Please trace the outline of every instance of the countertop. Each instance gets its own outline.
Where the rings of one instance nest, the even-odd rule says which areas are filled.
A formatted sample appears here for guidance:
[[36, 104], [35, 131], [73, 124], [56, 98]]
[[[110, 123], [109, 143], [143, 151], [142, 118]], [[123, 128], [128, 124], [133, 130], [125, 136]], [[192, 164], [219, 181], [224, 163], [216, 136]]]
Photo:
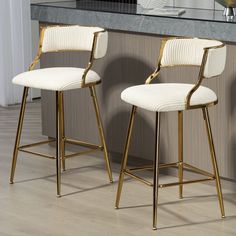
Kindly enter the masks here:
[[31, 5], [31, 18], [41, 22], [65, 24], [77, 24], [103, 27], [109, 30], [116, 30], [148, 34], [167, 35], [210, 38], [221, 40], [228, 42], [236, 42], [236, 19], [228, 21], [222, 14], [222, 11], [201, 9], [185, 8], [185, 12], [179, 16], [166, 16], [154, 14], [149, 14], [148, 11], [139, 5], [114, 2], [109, 2], [86, 0], [82, 0], [80, 1], [52, 2], [48, 3], [39, 3]]

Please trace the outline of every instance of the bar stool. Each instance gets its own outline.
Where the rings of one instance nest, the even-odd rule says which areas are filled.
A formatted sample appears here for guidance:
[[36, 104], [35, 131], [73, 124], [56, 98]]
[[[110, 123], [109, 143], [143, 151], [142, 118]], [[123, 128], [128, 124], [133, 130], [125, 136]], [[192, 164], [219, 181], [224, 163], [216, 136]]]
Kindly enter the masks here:
[[[181, 199], [183, 196], [183, 184], [187, 184], [211, 180], [215, 179], [221, 213], [222, 219], [225, 215], [221, 186], [211, 128], [208, 110], [208, 107], [217, 104], [217, 96], [211, 89], [201, 86], [202, 80], [220, 75], [224, 70], [226, 58], [226, 46], [219, 41], [202, 39], [171, 38], [162, 40], [160, 54], [156, 70], [147, 79], [144, 85], [133, 86], [124, 90], [121, 95], [122, 100], [132, 105], [132, 109], [129, 122], [126, 140], [120, 174], [115, 206], [118, 210], [120, 200], [124, 176], [127, 175], [148, 185], [153, 187], [153, 229], [157, 230], [157, 215], [158, 193], [158, 188], [179, 185], [179, 194]], [[213, 169], [213, 174], [183, 162], [183, 111], [191, 109], [202, 109], [204, 119], [206, 127], [210, 150]], [[138, 107], [147, 110], [152, 111], [156, 113], [155, 137], [155, 148], [154, 165], [150, 166], [133, 168], [127, 168], [128, 151], [130, 146], [131, 136], [135, 115]], [[160, 130], [161, 116], [163, 112], [169, 112], [172, 111], [178, 111], [178, 163], [163, 164], [159, 163], [160, 135]], [[183, 66], [186, 65], [191, 65], [200, 67], [197, 84], [171, 83], [150, 84], [154, 78], [158, 77], [161, 68], [173, 66]], [[179, 181], [175, 183], [159, 184], [159, 168], [177, 167]], [[183, 169], [189, 169], [206, 177], [201, 179], [193, 180], [183, 180]], [[146, 170], [149, 169], [154, 169], [153, 183], [142, 178], [134, 173], [136, 171]]]
[[[98, 103], [95, 88], [97, 84], [101, 83], [101, 79], [98, 74], [91, 69], [95, 60], [104, 57], [107, 51], [108, 37], [108, 33], [104, 29], [96, 27], [68, 26], [50, 26], [41, 28], [39, 49], [36, 57], [30, 66], [29, 71], [18, 75], [13, 79], [13, 83], [24, 87], [23, 95], [20, 112], [17, 130], [13, 155], [10, 179], [10, 183], [13, 183], [18, 153], [20, 151], [56, 160], [57, 190], [57, 196], [61, 197], [61, 161], [64, 171], [65, 169], [65, 159], [77, 155], [82, 154], [86, 152], [65, 155], [65, 143], [77, 144], [91, 149], [90, 151], [102, 150], [104, 154], [107, 169], [110, 182], [112, 182], [112, 175], [106, 142], [105, 141], [103, 127]], [[56, 101], [56, 138], [52, 140], [44, 141], [28, 145], [20, 146], [20, 140], [28, 92], [29, 88], [34, 88], [55, 91]], [[64, 122], [64, 99], [63, 95], [64, 91], [75, 89], [81, 89], [84, 88], [89, 88], [95, 110], [98, 127], [102, 145], [97, 145], [72, 139], [65, 137]], [[86, 68], [62, 67], [58, 67], [34, 70], [35, 65], [39, 62], [42, 53], [59, 52], [64, 51], [86, 51], [90, 52], [90, 59]], [[56, 144], [56, 157], [45, 154], [32, 151], [28, 149], [28, 148], [47, 143], [55, 140]]]

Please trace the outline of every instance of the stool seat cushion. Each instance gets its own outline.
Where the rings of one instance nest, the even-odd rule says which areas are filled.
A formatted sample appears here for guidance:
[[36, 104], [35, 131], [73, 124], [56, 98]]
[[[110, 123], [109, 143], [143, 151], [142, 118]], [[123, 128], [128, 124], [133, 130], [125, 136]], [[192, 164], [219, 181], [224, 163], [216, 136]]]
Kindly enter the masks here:
[[[128, 103], [147, 110], [152, 111], [158, 112], [177, 111], [185, 110], [186, 100], [187, 95], [189, 91], [193, 88], [194, 84], [174, 83], [163, 83], [161, 84], [150, 84], [134, 86], [128, 88], [124, 90], [121, 94], [121, 99]], [[217, 101], [217, 97], [215, 93], [210, 89], [206, 87], [200, 86], [193, 94], [190, 101], [190, 105], [199, 105], [208, 104]]]
[[[82, 87], [82, 78], [85, 68], [65, 67], [51, 67], [53, 68], [48, 68], [35, 70], [22, 73], [13, 78], [13, 83], [18, 85], [22, 85], [22, 86], [40, 89], [58, 91], [62, 91], [80, 88]], [[90, 70], [86, 77], [86, 83], [91, 83], [101, 81], [99, 76], [95, 71]]]

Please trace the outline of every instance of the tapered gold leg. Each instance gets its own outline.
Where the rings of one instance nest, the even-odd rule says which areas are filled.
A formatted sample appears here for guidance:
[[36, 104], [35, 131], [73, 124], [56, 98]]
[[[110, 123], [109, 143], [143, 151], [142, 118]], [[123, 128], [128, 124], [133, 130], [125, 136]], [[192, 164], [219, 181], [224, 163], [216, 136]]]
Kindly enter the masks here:
[[62, 102], [61, 104], [62, 98], [62, 92], [56, 91], [56, 166], [57, 184], [57, 196], [60, 197], [61, 195], [61, 164], [62, 148], [63, 144], [62, 131], [61, 124], [62, 126], [62, 114], [61, 116], [62, 110]]
[[12, 185], [14, 181], [14, 177], [16, 165], [18, 153], [18, 150], [20, 142], [21, 135], [23, 123], [25, 110], [26, 105], [26, 101], [28, 94], [29, 87], [24, 87], [23, 95], [22, 100], [20, 112], [18, 123], [18, 125], [16, 135], [14, 148], [13, 155], [11, 171], [10, 178], [10, 182]]
[[158, 195], [159, 177], [159, 163], [160, 157], [159, 153], [160, 147], [160, 113], [156, 113], [156, 118], [155, 137], [155, 148], [154, 165], [154, 169], [153, 188], [153, 230], [156, 230], [157, 228], [157, 213], [158, 199]]
[[115, 208], [118, 209], [119, 207], [119, 205], [121, 194], [123, 184], [124, 176], [124, 171], [126, 167], [128, 156], [128, 154], [130, 143], [132, 131], [134, 120], [135, 115], [137, 108], [138, 107], [133, 106], [132, 109], [130, 116], [128, 128], [125, 145], [123, 158], [121, 166], [121, 170], [120, 171], [118, 187], [117, 192], [116, 200], [115, 204]]
[[103, 146], [104, 154], [105, 159], [108, 173], [109, 179], [112, 184], [113, 181], [111, 167], [108, 152], [106, 142], [105, 140], [103, 127], [101, 117], [98, 103], [96, 93], [95, 88], [93, 85], [90, 89], [91, 95], [93, 99], [93, 102], [95, 110], [99, 132], [101, 140]]
[[219, 203], [221, 211], [221, 215], [223, 219], [225, 216], [224, 206], [222, 192], [221, 186], [219, 172], [216, 157], [214, 145], [212, 133], [211, 127], [208, 110], [207, 108], [203, 108], [202, 111], [203, 111], [203, 115], [205, 122], [208, 138], [211, 155], [212, 163], [216, 180], [216, 185], [218, 196]]
[[[183, 111], [178, 111], [178, 168], [179, 182], [182, 182], [183, 180]], [[179, 198], [182, 199], [183, 197], [183, 186], [181, 183], [179, 186]]]
[[60, 117], [61, 121], [61, 127], [60, 125], [62, 136], [62, 145], [61, 149], [62, 147], [61, 156], [62, 165], [62, 169], [64, 172], [66, 168], [65, 165], [65, 127], [64, 110], [64, 94], [65, 93], [61, 92], [60, 101], [61, 99], [61, 113], [60, 111], [61, 119]]

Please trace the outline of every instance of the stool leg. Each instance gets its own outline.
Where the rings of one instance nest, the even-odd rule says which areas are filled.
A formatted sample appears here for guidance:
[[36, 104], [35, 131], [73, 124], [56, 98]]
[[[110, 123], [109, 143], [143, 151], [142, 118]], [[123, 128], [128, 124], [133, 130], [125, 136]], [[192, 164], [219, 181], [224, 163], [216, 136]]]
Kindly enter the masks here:
[[212, 163], [216, 180], [216, 185], [218, 196], [219, 203], [221, 211], [221, 215], [223, 219], [225, 216], [224, 206], [222, 192], [221, 186], [219, 172], [216, 157], [214, 145], [212, 133], [210, 121], [209, 116], [208, 110], [206, 107], [202, 109], [206, 127], [208, 138], [211, 155]]
[[120, 171], [118, 187], [117, 192], [116, 200], [115, 204], [115, 208], [118, 209], [119, 207], [119, 205], [121, 194], [123, 184], [124, 176], [124, 171], [126, 168], [127, 161], [128, 157], [128, 153], [130, 144], [131, 137], [134, 121], [135, 114], [137, 109], [137, 107], [133, 106], [132, 109], [130, 116], [129, 122], [126, 139], [124, 151], [124, 154], [121, 166], [121, 170]]
[[160, 113], [157, 112], [156, 115], [155, 140], [155, 150], [154, 165], [154, 169], [153, 188], [153, 230], [157, 230], [157, 215], [158, 197], [159, 177], [159, 171], [160, 153], [160, 121], [161, 123], [160, 117], [161, 119]]
[[14, 148], [13, 155], [11, 171], [10, 178], [10, 182], [12, 185], [14, 181], [14, 177], [16, 165], [18, 153], [18, 149], [20, 144], [21, 135], [23, 123], [25, 110], [26, 105], [26, 101], [28, 94], [29, 87], [24, 87], [22, 101], [21, 105], [20, 112], [17, 129], [16, 135]]
[[62, 148], [63, 139], [62, 136], [62, 129], [61, 127], [63, 122], [62, 121], [62, 115], [61, 117], [62, 109], [62, 92], [58, 91], [56, 91], [56, 166], [57, 184], [57, 196], [60, 197], [61, 195], [61, 166]]
[[64, 171], [66, 170], [65, 163], [65, 126], [64, 109], [64, 94], [65, 93], [61, 92], [61, 113], [60, 111], [61, 119], [60, 117], [61, 121], [61, 127], [60, 125], [62, 136], [62, 148], [61, 146], [62, 150], [61, 153], [62, 169]]
[[[178, 111], [178, 163], [178, 170], [179, 182], [183, 182], [183, 111]], [[182, 199], [183, 197], [183, 186], [181, 183], [179, 186], [179, 198]]]
[[111, 167], [108, 152], [104, 135], [104, 132], [101, 117], [98, 103], [96, 94], [95, 87], [93, 86], [88, 88], [90, 88], [91, 95], [92, 97], [95, 110], [97, 122], [99, 130], [99, 132], [101, 140], [103, 146], [104, 154], [105, 159], [108, 173], [109, 179], [112, 184], [113, 181]]

